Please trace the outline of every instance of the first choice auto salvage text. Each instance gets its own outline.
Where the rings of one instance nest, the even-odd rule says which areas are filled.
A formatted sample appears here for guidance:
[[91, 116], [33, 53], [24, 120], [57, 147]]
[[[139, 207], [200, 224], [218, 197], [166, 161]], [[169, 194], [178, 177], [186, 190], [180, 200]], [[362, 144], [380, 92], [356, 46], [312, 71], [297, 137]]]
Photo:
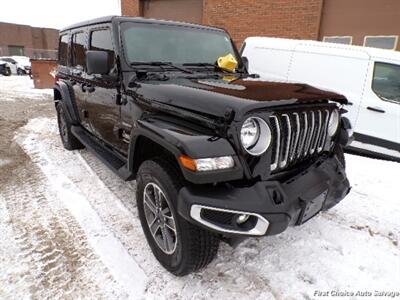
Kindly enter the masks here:
[[377, 290], [373, 291], [360, 291], [362, 290], [354, 291], [349, 291], [347, 290], [343, 291], [337, 290], [325, 291], [315, 290], [314, 292], [314, 296], [317, 297], [381, 297], [396, 298], [400, 298], [400, 291], [381, 291]]

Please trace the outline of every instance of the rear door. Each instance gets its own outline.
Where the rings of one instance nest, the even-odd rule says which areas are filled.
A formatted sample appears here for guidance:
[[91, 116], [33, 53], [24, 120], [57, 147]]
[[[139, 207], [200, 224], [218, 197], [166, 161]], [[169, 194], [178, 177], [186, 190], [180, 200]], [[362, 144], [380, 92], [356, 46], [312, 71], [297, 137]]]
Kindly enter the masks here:
[[111, 28], [107, 26], [105, 27], [96, 27], [90, 29], [89, 38], [89, 50], [105, 51], [108, 52], [110, 70], [108, 75], [93, 74], [88, 76], [87, 97], [87, 108], [91, 125], [93, 132], [97, 137], [118, 149], [122, 147], [122, 141], [118, 127], [120, 123], [120, 111], [121, 107], [118, 103], [118, 96], [120, 87], [117, 82], [118, 77], [118, 73], [117, 69]]
[[[374, 150], [388, 155], [397, 154], [400, 158], [400, 65], [389, 61], [380, 60], [378, 61], [372, 61], [364, 96], [360, 109], [359, 115], [355, 129], [356, 133], [356, 140], [363, 143], [372, 144], [375, 146]], [[398, 153], [392, 153], [393, 150]]]
[[71, 72], [70, 76], [72, 85], [74, 90], [75, 100], [80, 118], [82, 126], [89, 130], [90, 130], [90, 126], [88, 121], [88, 117], [86, 105], [86, 92], [83, 88], [85, 83], [86, 77], [86, 61], [87, 39], [87, 34], [84, 30], [80, 30], [72, 33], [71, 52]]

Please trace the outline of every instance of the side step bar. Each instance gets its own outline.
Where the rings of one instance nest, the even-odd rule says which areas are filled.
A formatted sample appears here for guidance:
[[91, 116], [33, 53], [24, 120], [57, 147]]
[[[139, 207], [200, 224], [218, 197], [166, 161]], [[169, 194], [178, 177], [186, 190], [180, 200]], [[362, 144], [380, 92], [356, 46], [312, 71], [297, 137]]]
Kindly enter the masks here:
[[126, 181], [131, 179], [132, 174], [128, 170], [127, 166], [127, 162], [122, 158], [117, 155], [111, 150], [104, 146], [88, 133], [86, 130], [79, 126], [72, 126], [71, 131], [76, 138], [91, 152], [99, 159], [110, 168], [113, 172]]

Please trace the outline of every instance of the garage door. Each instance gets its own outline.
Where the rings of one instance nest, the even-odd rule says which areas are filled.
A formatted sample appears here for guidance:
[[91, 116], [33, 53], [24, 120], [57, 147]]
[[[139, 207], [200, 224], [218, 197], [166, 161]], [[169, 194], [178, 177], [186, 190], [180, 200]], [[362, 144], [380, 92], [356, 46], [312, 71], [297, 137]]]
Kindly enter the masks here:
[[152, 18], [170, 20], [182, 21], [196, 23], [202, 23], [203, 0], [145, 0], [143, 3], [143, 13], [144, 17], [148, 18]]

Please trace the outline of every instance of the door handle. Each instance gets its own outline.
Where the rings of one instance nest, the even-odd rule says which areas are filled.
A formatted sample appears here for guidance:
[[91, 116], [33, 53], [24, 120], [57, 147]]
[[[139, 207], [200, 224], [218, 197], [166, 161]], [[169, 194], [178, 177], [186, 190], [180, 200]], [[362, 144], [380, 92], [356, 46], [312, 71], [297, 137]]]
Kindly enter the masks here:
[[368, 106], [367, 109], [372, 111], [381, 113], [385, 113], [385, 110], [381, 109], [383, 108], [377, 107], [372, 107]]
[[95, 91], [95, 87], [92, 86], [87, 84], [82, 84], [82, 90], [83, 92], [87, 92], [91, 93]]

